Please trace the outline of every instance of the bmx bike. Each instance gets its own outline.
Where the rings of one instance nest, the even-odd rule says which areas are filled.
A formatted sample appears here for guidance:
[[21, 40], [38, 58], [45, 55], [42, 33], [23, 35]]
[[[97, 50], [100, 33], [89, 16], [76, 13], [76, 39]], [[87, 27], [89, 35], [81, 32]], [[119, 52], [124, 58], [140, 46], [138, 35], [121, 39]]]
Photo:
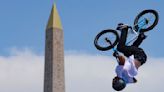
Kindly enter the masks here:
[[[137, 15], [134, 21], [134, 25], [132, 26], [128, 26], [128, 31], [130, 31], [135, 34], [127, 43], [126, 41], [126, 45], [128, 45], [136, 39], [137, 39], [138, 36], [140, 32], [148, 32], [148, 31], [153, 29], [157, 24], [159, 19], [158, 12], [154, 10], [150, 9], [146, 10], [144, 10]], [[117, 30], [118, 28], [116, 30], [110, 29], [104, 30], [97, 34], [96, 38], [95, 36], [94, 44], [97, 49], [101, 51], [106, 51], [112, 49], [114, 50], [112, 51], [116, 51], [118, 50], [114, 47], [118, 44], [119, 38], [120, 38]]]

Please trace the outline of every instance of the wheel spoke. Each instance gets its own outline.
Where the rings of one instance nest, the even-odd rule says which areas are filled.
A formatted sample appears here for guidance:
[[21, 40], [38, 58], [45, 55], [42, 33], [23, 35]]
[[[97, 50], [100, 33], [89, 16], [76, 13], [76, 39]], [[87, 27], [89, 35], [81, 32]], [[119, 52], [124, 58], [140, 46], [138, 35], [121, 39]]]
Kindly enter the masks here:
[[[148, 31], [152, 29], [157, 25], [158, 21], [158, 13], [154, 10], [149, 9], [151, 10], [145, 10], [138, 14], [136, 18], [135, 17], [134, 25], [139, 24], [136, 26], [134, 26], [137, 31], [138, 31], [140, 28], [142, 32], [144, 32]], [[139, 22], [140, 24], [140, 20], [141, 21], [145, 18], [145, 19], [149, 21], [145, 21], [147, 22], [146, 25], [142, 26], [143, 24], [140, 26]]]
[[105, 30], [101, 32], [96, 36], [95, 40], [94, 44], [95, 43], [96, 48], [103, 51], [108, 50], [112, 48], [114, 47], [112, 46], [115, 46], [119, 38], [118, 39], [118, 35], [116, 31], [114, 30]]

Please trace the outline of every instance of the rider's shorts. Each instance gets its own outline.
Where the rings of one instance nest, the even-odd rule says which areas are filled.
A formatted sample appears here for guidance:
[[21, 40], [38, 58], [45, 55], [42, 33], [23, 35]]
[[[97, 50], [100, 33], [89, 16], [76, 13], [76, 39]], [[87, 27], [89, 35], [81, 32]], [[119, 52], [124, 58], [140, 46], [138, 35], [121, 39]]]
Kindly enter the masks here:
[[147, 59], [147, 56], [143, 50], [144, 49], [139, 48], [134, 54], [134, 58], [140, 62], [142, 66], [146, 61]]

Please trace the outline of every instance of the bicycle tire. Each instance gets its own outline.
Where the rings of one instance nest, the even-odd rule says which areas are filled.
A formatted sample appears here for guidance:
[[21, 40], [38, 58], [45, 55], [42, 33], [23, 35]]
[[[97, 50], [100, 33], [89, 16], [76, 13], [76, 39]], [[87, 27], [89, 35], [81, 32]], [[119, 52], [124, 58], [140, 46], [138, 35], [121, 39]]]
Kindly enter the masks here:
[[[99, 33], [98, 34], [95, 38], [94, 43], [95, 46], [98, 50], [103, 51], [109, 50], [115, 46], [118, 42], [119, 41], [119, 37], [117, 31], [116, 30], [108, 29], [106, 30], [104, 30]], [[108, 44], [108, 46], [104, 47], [99, 44], [98, 42], [101, 36], [105, 34], [107, 34], [108, 33], [112, 33], [115, 38], [115, 39], [112, 44]], [[110, 38], [109, 40], [111, 40]], [[104, 40], [105, 40], [105, 39], [104, 38]]]
[[[134, 25], [136, 25], [134, 27], [137, 32], [139, 29], [140, 29], [140, 32], [146, 32], [153, 29], [157, 24], [159, 19], [158, 12], [154, 10], [150, 9], [146, 10], [145, 10], [139, 13], [136, 17], [134, 21]], [[149, 13], [153, 14], [155, 18], [153, 23], [151, 24], [153, 25], [151, 25], [146, 28], [140, 28], [142, 29], [139, 28], [138, 23], [140, 18], [145, 15], [148, 14]]]

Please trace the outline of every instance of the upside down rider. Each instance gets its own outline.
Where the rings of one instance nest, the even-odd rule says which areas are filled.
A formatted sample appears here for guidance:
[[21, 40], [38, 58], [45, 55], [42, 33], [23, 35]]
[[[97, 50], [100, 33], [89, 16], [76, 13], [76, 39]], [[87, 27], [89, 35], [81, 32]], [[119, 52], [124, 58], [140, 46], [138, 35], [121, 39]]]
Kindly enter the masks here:
[[[128, 26], [121, 23], [122, 24], [119, 24], [118, 28], [121, 32], [121, 36], [119, 42], [117, 46], [117, 50], [122, 53], [124, 54], [122, 55], [120, 55], [117, 51], [113, 53], [113, 57], [114, 56], [118, 58], [118, 64], [115, 71], [116, 71], [117, 76], [113, 78], [112, 86], [116, 91], [120, 91], [124, 89], [126, 86], [126, 84], [132, 83], [136, 83], [137, 81], [135, 77], [138, 73], [138, 68], [143, 65], [146, 61], [147, 60], [147, 56], [142, 48], [139, 47], [139, 46], [146, 37], [143, 32], [140, 33], [138, 37], [135, 41], [131, 46], [126, 46], [126, 41], [128, 30]], [[126, 60], [125, 58], [126, 56]]]

